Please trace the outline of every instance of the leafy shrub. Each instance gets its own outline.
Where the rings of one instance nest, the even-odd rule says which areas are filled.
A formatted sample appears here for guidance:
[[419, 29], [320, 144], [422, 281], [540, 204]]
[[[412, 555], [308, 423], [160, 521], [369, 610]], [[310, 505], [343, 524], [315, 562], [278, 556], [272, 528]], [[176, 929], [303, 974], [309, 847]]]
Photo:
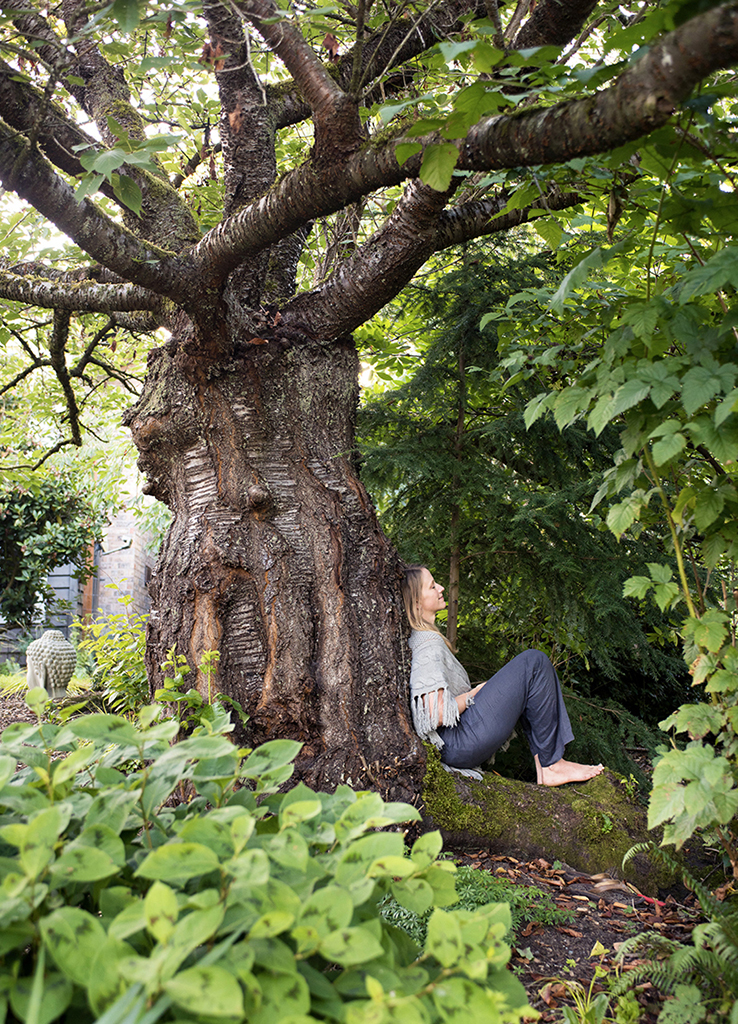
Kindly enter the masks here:
[[[334, 794], [316, 793], [301, 783], [287, 793], [276, 792], [289, 778], [299, 743], [278, 739], [251, 752], [239, 750], [229, 741], [230, 719], [219, 707], [187, 740], [171, 746], [178, 722], [162, 719], [160, 706], [143, 707], [136, 723], [110, 714], [85, 715], [59, 725], [46, 722], [13, 725], [4, 732], [0, 746], [0, 882], [3, 898], [0, 907], [0, 999], [19, 1021], [42, 1024], [61, 1019], [78, 1024], [153, 1024], [157, 1021], [308, 1024], [316, 1019], [362, 1024], [422, 1022], [460, 1017], [503, 1024], [531, 1013], [521, 984], [505, 968], [510, 952], [503, 939], [511, 923], [509, 907], [497, 903], [471, 911], [455, 909], [454, 865], [437, 859], [442, 843], [438, 832], [419, 837], [408, 855], [401, 832], [375, 830], [420, 817], [411, 805], [384, 803], [376, 793], [355, 793], [343, 785]], [[417, 914], [433, 908], [423, 949], [379, 915], [378, 904], [388, 894]], [[184, 783], [197, 794], [189, 803], [165, 806]], [[27, 699], [40, 712], [44, 691], [36, 690]]]
[[120, 613], [101, 615], [87, 622], [76, 622], [79, 631], [78, 650], [89, 657], [93, 688], [100, 691], [109, 709], [122, 714], [137, 712], [148, 700], [150, 695], [144, 658], [145, 654], [145, 633], [148, 616], [132, 611], [133, 596], [122, 594], [117, 598], [123, 609]]

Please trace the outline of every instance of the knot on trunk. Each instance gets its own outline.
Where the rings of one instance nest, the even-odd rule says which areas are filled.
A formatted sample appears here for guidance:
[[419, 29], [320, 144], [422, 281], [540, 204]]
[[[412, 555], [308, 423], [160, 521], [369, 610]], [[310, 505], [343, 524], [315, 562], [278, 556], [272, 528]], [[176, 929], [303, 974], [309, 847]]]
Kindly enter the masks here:
[[262, 484], [252, 484], [247, 491], [247, 504], [250, 510], [257, 512], [263, 512], [268, 508], [271, 503], [271, 495], [268, 489]]

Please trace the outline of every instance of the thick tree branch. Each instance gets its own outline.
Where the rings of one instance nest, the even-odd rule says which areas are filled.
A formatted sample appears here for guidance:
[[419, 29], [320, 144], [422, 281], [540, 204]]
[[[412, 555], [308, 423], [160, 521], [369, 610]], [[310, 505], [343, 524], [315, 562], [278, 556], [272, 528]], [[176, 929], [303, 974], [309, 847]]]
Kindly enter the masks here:
[[560, 0], [544, 0], [539, 2], [526, 22], [514, 38], [513, 47], [519, 49], [547, 45], [566, 45], [581, 28], [586, 19], [600, 0], [568, 0], [564, 3]]
[[273, 0], [242, 0], [238, 7], [290, 71], [297, 85], [311, 109], [315, 128], [315, 161], [326, 164], [357, 149], [363, 139], [357, 104], [333, 79], [292, 20], [284, 18]]
[[120, 277], [177, 301], [192, 298], [197, 282], [192, 267], [187, 261], [141, 241], [130, 232], [116, 224], [87, 199], [78, 203], [70, 186], [58, 176], [45, 158], [7, 125], [0, 121], [0, 179], [5, 187], [29, 202], [91, 257]]
[[[64, 80], [71, 70], [73, 57], [63, 44], [48, 22], [33, 9], [27, 0], [3, 0], [3, 10], [14, 15], [13, 21], [20, 34], [28, 41], [32, 48], [59, 79]], [[75, 86], [71, 85], [70, 90], [74, 90]], [[80, 98], [72, 91], [76, 99]]]
[[[445, 0], [419, 16], [398, 19], [383, 27], [364, 39], [360, 51], [360, 58], [357, 77], [356, 46], [338, 60], [336, 71], [336, 79], [341, 88], [351, 93], [355, 77], [363, 86], [367, 103], [393, 92], [392, 82], [383, 82], [382, 93], [372, 91], [374, 82], [393, 68], [399, 67], [430, 48], [441, 38], [445, 38], [462, 28], [461, 19], [465, 17], [485, 17], [486, 11], [484, 0]], [[285, 127], [304, 121], [310, 116], [311, 110], [296, 84], [288, 83], [269, 90], [270, 104], [275, 112], [277, 128]], [[405, 84], [405, 75], [400, 72], [400, 80]]]
[[[39, 146], [54, 165], [70, 175], [79, 176], [85, 173], [74, 147], [87, 146], [98, 147], [98, 141], [69, 120], [61, 107], [50, 101], [27, 81], [19, 81], [17, 70], [0, 61], [0, 116], [11, 126], [25, 135], [37, 133]], [[112, 187], [104, 181], [99, 190], [110, 198], [114, 198]]]
[[447, 194], [436, 191], [416, 180], [406, 188], [402, 198], [382, 227], [351, 256], [341, 262], [334, 273], [318, 288], [300, 295], [285, 306], [282, 312], [284, 325], [299, 324], [301, 329], [326, 338], [345, 335], [367, 320], [404, 287], [435, 249], [438, 218], [447, 200]]
[[[543, 110], [532, 108], [517, 114], [487, 118], [471, 129], [461, 147], [458, 169], [476, 171], [565, 162], [576, 157], [595, 155], [645, 135], [667, 122], [680, 102], [688, 97], [694, 86], [716, 69], [730, 66], [738, 60], [738, 2], [729, 3], [698, 16], [671, 33], [632, 68], [605, 89], [591, 97], [568, 101]], [[309, 162], [287, 175], [269, 194], [209, 232], [193, 252], [208, 280], [221, 280], [243, 260], [299, 228], [305, 222], [336, 211], [375, 190], [418, 175], [423, 154], [419, 153], [400, 166], [393, 154], [398, 141], [421, 141], [424, 146], [435, 142], [434, 137], [421, 140], [397, 140], [357, 152], [342, 166], [315, 169]]]
[[148, 289], [126, 283], [118, 284], [103, 284], [92, 281], [81, 281], [70, 278], [66, 280], [47, 280], [37, 277], [31, 277], [0, 270], [0, 297], [7, 300], [17, 301], [44, 308], [94, 313], [144, 311], [156, 313], [162, 318], [167, 307], [166, 299]]
[[241, 0], [238, 6], [242, 13], [257, 30], [273, 52], [280, 58], [293, 76], [296, 83], [313, 112], [318, 116], [323, 112], [329, 112], [343, 96], [343, 92], [330, 75], [291, 19], [287, 19], [272, 0]]
[[483, 236], [508, 231], [517, 226], [547, 215], [551, 212], [567, 209], [582, 203], [582, 195], [572, 192], [561, 193], [556, 189], [543, 196], [542, 201], [534, 206], [511, 211], [504, 214], [496, 215], [498, 211], [506, 203], [498, 198], [493, 198], [461, 204], [447, 209], [441, 215], [438, 221], [436, 241], [436, 251]]

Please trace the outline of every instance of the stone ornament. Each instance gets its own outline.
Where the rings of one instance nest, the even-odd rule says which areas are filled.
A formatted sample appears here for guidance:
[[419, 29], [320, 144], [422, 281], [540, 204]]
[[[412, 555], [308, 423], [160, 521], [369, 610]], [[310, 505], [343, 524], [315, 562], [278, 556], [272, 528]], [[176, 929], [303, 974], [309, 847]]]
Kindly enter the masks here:
[[65, 696], [67, 685], [73, 674], [76, 666], [76, 653], [72, 644], [57, 630], [46, 630], [41, 637], [30, 644], [26, 651], [27, 663], [27, 684], [29, 689], [40, 687], [46, 689], [51, 697], [56, 698]]

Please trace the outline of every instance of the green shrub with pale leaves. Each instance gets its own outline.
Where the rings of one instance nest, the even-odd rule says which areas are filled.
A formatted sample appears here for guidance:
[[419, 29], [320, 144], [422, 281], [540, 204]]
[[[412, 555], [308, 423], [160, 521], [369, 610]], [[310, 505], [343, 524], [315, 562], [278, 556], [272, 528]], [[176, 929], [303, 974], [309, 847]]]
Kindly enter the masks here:
[[[60, 723], [18, 723], [4, 731], [0, 745], [0, 1019], [38, 1024], [59, 1020], [83, 1024], [153, 1024], [157, 1021], [287, 1024], [333, 1021], [349, 1024], [430, 1024], [435, 1021], [516, 1022], [531, 1012], [522, 986], [506, 969], [510, 951], [503, 939], [510, 926], [509, 907], [496, 903], [471, 911], [455, 910], [454, 864], [439, 860], [440, 833], [423, 834], [407, 852], [402, 831], [385, 830], [420, 817], [411, 805], [383, 802], [376, 793], [356, 793], [344, 786], [330, 794], [314, 792], [302, 783], [283, 793], [299, 744], [279, 739], [250, 752], [237, 749], [227, 736], [232, 725], [220, 708], [185, 741], [172, 745], [177, 726], [156, 705], [143, 708], [134, 722], [115, 715], [93, 714]], [[377, 906], [388, 894], [417, 914], [433, 908], [423, 948], [382, 917]], [[44, 691], [30, 691], [29, 700], [41, 713]]]

